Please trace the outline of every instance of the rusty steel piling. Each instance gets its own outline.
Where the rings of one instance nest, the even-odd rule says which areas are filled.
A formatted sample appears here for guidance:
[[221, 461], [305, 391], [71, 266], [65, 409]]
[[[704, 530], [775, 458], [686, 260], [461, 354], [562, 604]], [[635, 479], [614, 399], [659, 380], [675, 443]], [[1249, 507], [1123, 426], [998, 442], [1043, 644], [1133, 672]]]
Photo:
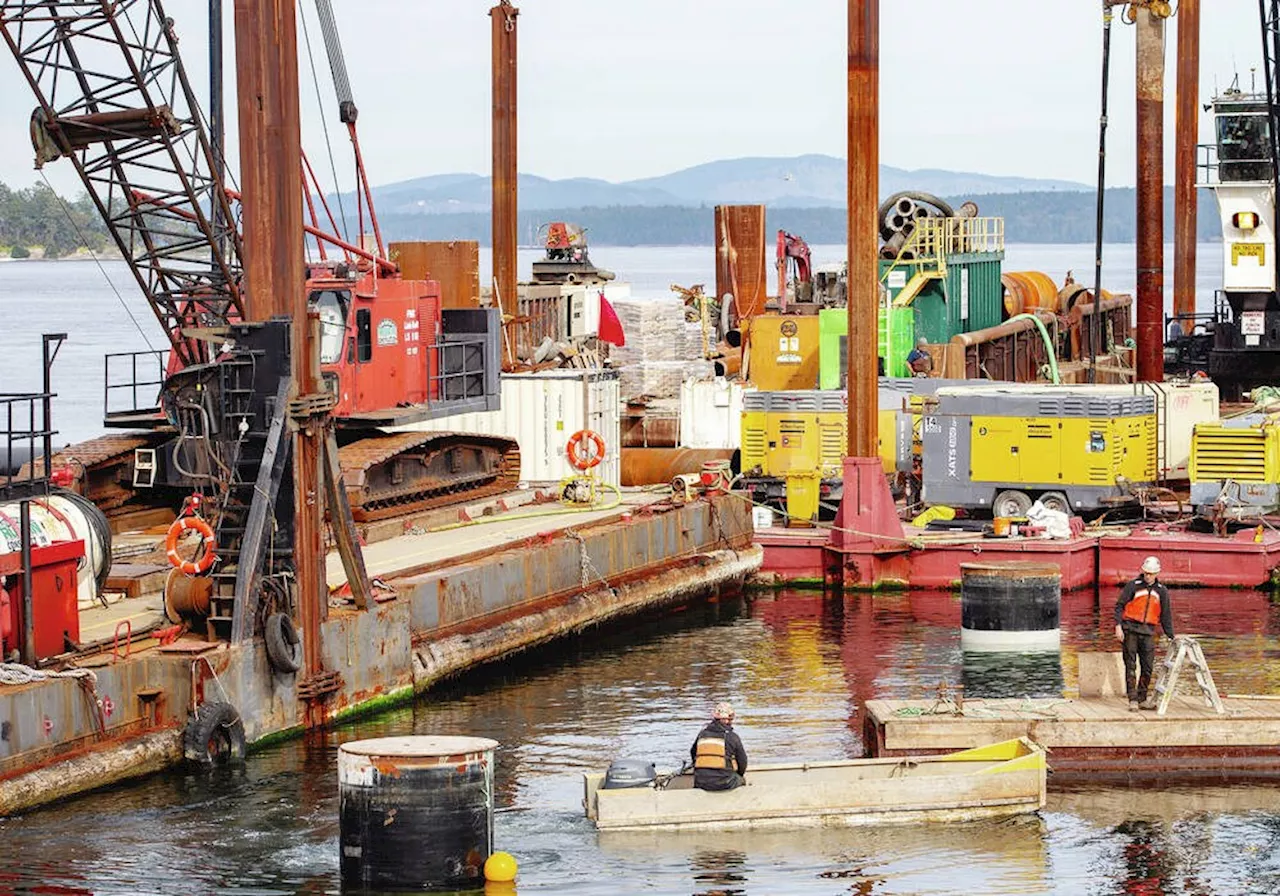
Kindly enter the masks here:
[[877, 320], [879, 293], [878, 260], [878, 52], [879, 0], [850, 0], [848, 7], [848, 56], [847, 79], [848, 107], [848, 235], [847, 240], [848, 280], [847, 323], [848, 456], [868, 458], [877, 456], [878, 424], [878, 375]]
[[1150, 7], [1135, 5], [1136, 55], [1137, 191], [1137, 277], [1136, 372], [1138, 381], [1161, 381], [1163, 377], [1163, 241], [1163, 117], [1165, 18]]
[[[517, 315], [517, 259], [518, 229], [517, 90], [517, 9], [507, 0], [489, 9], [492, 29], [492, 283], [495, 293], [495, 302], [502, 312], [505, 329]], [[515, 341], [508, 339], [503, 341], [510, 351]]]
[[1173, 298], [1175, 315], [1189, 315], [1195, 312], [1196, 288], [1197, 204], [1196, 181], [1196, 148], [1198, 125], [1198, 90], [1200, 21], [1199, 0], [1181, 0], [1178, 4], [1175, 149], [1174, 281]]

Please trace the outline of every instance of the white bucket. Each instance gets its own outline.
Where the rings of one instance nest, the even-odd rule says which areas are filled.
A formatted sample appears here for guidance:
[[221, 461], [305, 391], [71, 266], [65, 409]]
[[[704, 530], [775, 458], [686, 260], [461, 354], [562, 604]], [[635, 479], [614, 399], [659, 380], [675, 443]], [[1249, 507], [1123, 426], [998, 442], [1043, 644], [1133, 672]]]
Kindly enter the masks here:
[[764, 507], [753, 507], [752, 512], [753, 529], [764, 529], [773, 527], [774, 521], [774, 513], [772, 509]]

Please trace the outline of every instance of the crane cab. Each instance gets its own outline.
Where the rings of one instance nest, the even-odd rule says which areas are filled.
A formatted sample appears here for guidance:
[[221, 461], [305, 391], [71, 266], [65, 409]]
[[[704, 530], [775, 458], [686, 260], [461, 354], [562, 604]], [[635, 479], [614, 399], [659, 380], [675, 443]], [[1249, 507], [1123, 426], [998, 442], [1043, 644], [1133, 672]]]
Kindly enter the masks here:
[[320, 319], [320, 363], [324, 385], [337, 399], [333, 416], [356, 425], [391, 425], [406, 424], [456, 413], [497, 409], [498, 397], [500, 318], [496, 309], [442, 309], [438, 282], [374, 276], [371, 272], [350, 272], [342, 265], [312, 267], [307, 280], [308, 305]]

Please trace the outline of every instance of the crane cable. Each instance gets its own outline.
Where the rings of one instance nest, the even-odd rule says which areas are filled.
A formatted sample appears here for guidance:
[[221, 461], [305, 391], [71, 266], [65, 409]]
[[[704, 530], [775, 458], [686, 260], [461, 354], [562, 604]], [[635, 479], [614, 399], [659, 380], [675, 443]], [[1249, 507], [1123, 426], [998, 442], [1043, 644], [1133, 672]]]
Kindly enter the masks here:
[[302, 25], [308, 61], [316, 94], [324, 136], [324, 141], [330, 164], [334, 185], [334, 190], [339, 209], [339, 216], [342, 221], [342, 238], [352, 243], [349, 227], [345, 214], [345, 207], [343, 202], [332, 144], [327, 122], [327, 117], [323, 112], [323, 103], [307, 23], [302, 4], [298, 4], [298, 15]]

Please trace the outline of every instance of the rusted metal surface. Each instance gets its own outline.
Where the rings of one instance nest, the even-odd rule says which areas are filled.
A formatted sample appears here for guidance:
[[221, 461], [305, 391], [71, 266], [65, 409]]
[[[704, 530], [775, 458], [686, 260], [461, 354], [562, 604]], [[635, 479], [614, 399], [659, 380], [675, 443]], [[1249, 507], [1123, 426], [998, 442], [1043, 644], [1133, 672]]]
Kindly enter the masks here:
[[1161, 381], [1163, 377], [1163, 242], [1163, 111], [1165, 20], [1148, 8], [1136, 6], [1136, 73], [1137, 171], [1136, 178], [1137, 282], [1136, 370], [1139, 381]]
[[1042, 310], [1057, 312], [1059, 308], [1059, 290], [1048, 275], [1037, 271], [1016, 272], [1012, 271], [1001, 274], [1001, 283], [1004, 290], [1003, 302], [1007, 317], [1011, 317], [1021, 313]]
[[876, 457], [878, 448], [878, 316], [879, 294], [878, 230], [879, 138], [879, 0], [848, 0], [847, 112], [848, 152], [847, 206], [848, 230], [847, 250], [848, 268], [848, 368], [847, 372], [848, 408], [848, 455], [852, 457]]
[[654, 405], [648, 406], [628, 405], [620, 419], [621, 448], [675, 448], [679, 443], [679, 407], [667, 405]]
[[697, 597], [722, 587], [736, 587], [759, 566], [763, 551], [756, 546], [739, 552], [725, 551], [710, 552], [685, 565], [668, 569], [634, 582], [591, 588], [569, 600], [530, 608], [516, 618], [488, 627], [480, 634], [451, 634], [418, 644], [413, 651], [414, 689], [421, 691], [454, 674], [564, 635], [576, 634], [592, 626], [604, 624], [637, 613]]
[[536, 352], [546, 338], [555, 342], [566, 339], [565, 326], [566, 317], [565, 306], [567, 300], [560, 287], [527, 285], [517, 288], [516, 317], [507, 323], [508, 339], [517, 359], [524, 361], [532, 361]]
[[359, 440], [339, 449], [339, 461], [354, 519], [363, 522], [397, 516], [464, 499], [475, 499], [513, 489], [519, 481], [520, 457], [517, 443], [510, 439], [477, 435], [462, 436], [449, 433], [402, 432]]
[[1196, 148], [1198, 132], [1199, 43], [1200, 31], [1200, 0], [1179, 0], [1177, 11], [1177, 48], [1174, 211], [1174, 314], [1189, 315], [1195, 313], [1197, 233]]
[[714, 210], [716, 289], [717, 298], [722, 300], [726, 294], [734, 296], [730, 324], [735, 327], [739, 320], [748, 319], [763, 312], [767, 295], [767, 277], [769, 266], [765, 246], [765, 208], [761, 205], [717, 205]]
[[624, 448], [621, 453], [621, 485], [625, 487], [669, 483], [678, 474], [695, 474], [700, 471], [703, 463], [715, 461], [730, 461], [736, 449], [648, 448]]
[[507, 0], [489, 9], [492, 28], [492, 213], [493, 283], [498, 303], [505, 318], [516, 316], [518, 221], [517, 193], [518, 173], [517, 134], [517, 9]]
[[[235, 0], [236, 70], [239, 116], [241, 213], [245, 263], [246, 320], [264, 321], [275, 315], [289, 315], [304, 302], [303, 287], [304, 246], [298, 236], [303, 229], [299, 95], [295, 15], [295, 0], [261, 3], [254, 0]], [[295, 346], [303, 343], [295, 329]]]
[[[1048, 362], [1048, 352], [1035, 321], [1026, 318], [1016, 321], [1008, 321], [993, 327], [953, 336], [948, 346], [947, 361], [944, 376], [951, 379], [987, 379], [1017, 382], [1034, 382], [1040, 379], [1040, 371]], [[1037, 312], [1039, 319], [1048, 326], [1052, 326], [1054, 317], [1051, 312]]]
[[[69, 469], [73, 477], [71, 487], [105, 512], [119, 509], [137, 495], [132, 485], [132, 466], [135, 449], [153, 446], [160, 438], [152, 433], [128, 434], [104, 436], [69, 446], [53, 454], [53, 470]], [[24, 464], [18, 475], [19, 479], [30, 477], [31, 464]], [[38, 459], [35, 463], [37, 473], [44, 464]]]
[[479, 269], [479, 242], [470, 240], [428, 241], [393, 242], [388, 245], [389, 259], [399, 267], [403, 277], [410, 280], [434, 280], [440, 284], [440, 307], [446, 309], [479, 307], [480, 296]]

